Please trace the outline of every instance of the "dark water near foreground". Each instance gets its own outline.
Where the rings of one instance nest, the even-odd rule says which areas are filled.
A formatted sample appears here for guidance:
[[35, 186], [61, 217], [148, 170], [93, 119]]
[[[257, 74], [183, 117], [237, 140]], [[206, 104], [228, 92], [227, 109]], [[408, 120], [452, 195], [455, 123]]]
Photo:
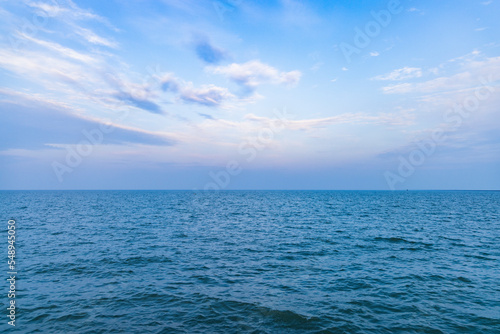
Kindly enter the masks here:
[[[18, 289], [16, 331], [23, 333], [500, 333], [500, 192], [393, 192], [231, 191], [206, 194], [177, 191], [157, 191], [7, 192], [0, 192], [0, 216], [5, 227], [9, 218], [17, 219]], [[0, 331], [12, 330], [7, 324], [7, 285], [4, 279]], [[2, 228], [0, 247], [7, 254], [7, 232]], [[3, 260], [0, 271], [6, 279], [7, 263]]]

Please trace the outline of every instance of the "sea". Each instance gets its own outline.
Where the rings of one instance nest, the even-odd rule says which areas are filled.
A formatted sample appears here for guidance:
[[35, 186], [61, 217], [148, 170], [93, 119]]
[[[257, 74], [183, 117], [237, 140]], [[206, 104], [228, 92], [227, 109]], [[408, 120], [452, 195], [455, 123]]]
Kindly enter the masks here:
[[[0, 215], [3, 225], [0, 240], [2, 281], [0, 331], [22, 333], [489, 333], [500, 333], [500, 191], [217, 191], [211, 192], [179, 191], [0, 191]], [[15, 220], [15, 326], [9, 325], [8, 227], [9, 219]]]

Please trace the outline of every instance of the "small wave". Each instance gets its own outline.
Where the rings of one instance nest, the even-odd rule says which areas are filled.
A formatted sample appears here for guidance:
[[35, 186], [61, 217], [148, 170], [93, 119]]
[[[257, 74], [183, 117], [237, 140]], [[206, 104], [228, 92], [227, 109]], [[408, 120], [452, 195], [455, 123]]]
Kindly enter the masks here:
[[465, 277], [460, 276], [456, 278], [456, 280], [466, 283], [471, 283], [473, 282], [469, 279]]
[[463, 255], [466, 257], [479, 259], [481, 260], [496, 261], [496, 259], [484, 256], [471, 254], [472, 255], [467, 254]]
[[433, 246], [433, 245], [434, 244], [417, 241], [408, 240], [400, 237], [375, 237], [374, 240], [377, 241], [382, 241], [390, 243], [401, 243], [418, 244], [423, 245], [428, 247]]
[[217, 303], [213, 307], [220, 311], [229, 312], [231, 313], [241, 311], [250, 312], [265, 318], [270, 318], [274, 322], [284, 323], [289, 326], [303, 325], [312, 322], [320, 320], [318, 317], [311, 317], [289, 310], [281, 310], [259, 305], [252, 303], [233, 301], [222, 301]]
[[421, 249], [423, 248], [415, 247], [404, 247], [400, 249], [402, 250], [417, 251], [423, 250]]
[[31, 322], [38, 322], [42, 321], [46, 318], [50, 316], [49, 315], [48, 313], [44, 313], [34, 317], [34, 318], [28, 320]]
[[66, 314], [59, 317], [54, 320], [56, 321], [60, 321], [62, 322], [71, 321], [75, 320], [84, 319], [90, 316], [88, 313], [84, 312], [81, 313], [67, 314]]
[[332, 245], [336, 245], [340, 243], [328, 238], [318, 237], [312, 237], [314, 238], [309, 238], [310, 240], [319, 241], [328, 244]]

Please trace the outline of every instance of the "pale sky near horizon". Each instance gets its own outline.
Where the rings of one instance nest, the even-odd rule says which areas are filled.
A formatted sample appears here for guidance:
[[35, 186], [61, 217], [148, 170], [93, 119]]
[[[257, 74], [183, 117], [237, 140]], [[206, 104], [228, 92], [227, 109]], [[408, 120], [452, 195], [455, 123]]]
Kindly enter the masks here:
[[0, 1], [0, 189], [500, 189], [500, 0], [386, 1], [250, 1], [234, 0], [82, 1], [70, 0]]

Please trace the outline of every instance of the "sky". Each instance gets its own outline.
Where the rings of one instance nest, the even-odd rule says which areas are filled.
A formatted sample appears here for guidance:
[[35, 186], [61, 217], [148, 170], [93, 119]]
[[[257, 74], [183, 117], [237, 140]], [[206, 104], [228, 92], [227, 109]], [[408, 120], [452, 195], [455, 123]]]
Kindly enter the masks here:
[[500, 0], [317, 1], [167, 0], [152, 1], [0, 0], [0, 189], [176, 189], [199, 190], [264, 189], [366, 189], [389, 190], [424, 189], [500, 189]]

